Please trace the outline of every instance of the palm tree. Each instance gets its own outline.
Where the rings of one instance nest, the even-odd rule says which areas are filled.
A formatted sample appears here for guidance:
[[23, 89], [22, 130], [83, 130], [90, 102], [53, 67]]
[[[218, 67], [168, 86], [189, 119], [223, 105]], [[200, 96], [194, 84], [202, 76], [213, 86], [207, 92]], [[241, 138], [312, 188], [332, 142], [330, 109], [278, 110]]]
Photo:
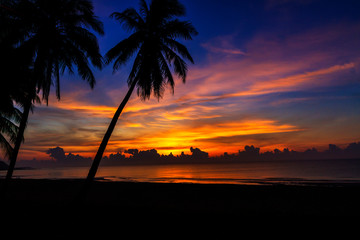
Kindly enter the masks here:
[[[103, 25], [94, 14], [92, 1], [87, 0], [22, 0], [11, 9], [13, 17], [28, 26], [26, 38], [19, 40], [21, 52], [29, 55], [33, 60], [31, 66], [33, 74], [32, 80], [28, 82], [28, 87], [32, 90], [42, 91], [42, 97], [48, 104], [48, 98], [51, 86], [54, 83], [56, 87], [56, 96], [60, 101], [60, 77], [66, 70], [72, 74], [75, 66], [79, 75], [90, 84], [91, 89], [95, 84], [95, 78], [89, 65], [89, 59], [93, 66], [98, 68], [102, 68], [102, 58], [100, 54], [97, 37], [87, 29], [91, 29], [101, 35], [104, 34]], [[23, 113], [18, 133], [6, 178], [7, 179], [11, 178], [26, 126], [28, 117], [32, 104], [33, 96], [28, 96], [25, 101]]]
[[[30, 94], [29, 90], [23, 85], [28, 83], [23, 80], [27, 80], [32, 73], [23, 68], [24, 67], [23, 62], [18, 60], [15, 62], [18, 56], [15, 50], [10, 47], [2, 52], [8, 57], [0, 57], [0, 71], [3, 75], [4, 79], [1, 85], [0, 94], [0, 146], [4, 151], [5, 157], [11, 158], [14, 150], [12, 146], [16, 141], [18, 134], [19, 128], [18, 126], [23, 118], [20, 110], [14, 106], [14, 101], [19, 105], [23, 107], [23, 103], [25, 103], [27, 98]], [[33, 91], [32, 98], [33, 101], [39, 101], [35, 91]], [[23, 141], [23, 138], [18, 139]]]
[[30, 74], [29, 69], [29, 59], [20, 54], [18, 49], [14, 47], [20, 40], [24, 38], [26, 34], [23, 25], [27, 24], [21, 24], [13, 17], [15, 2], [10, 0], [4, 0], [0, 6], [0, 52], [2, 53], [0, 56], [0, 71], [2, 76], [1, 80], [0, 97], [0, 146], [4, 152], [5, 157], [10, 157], [13, 153], [13, 144], [15, 143], [19, 128], [17, 124], [19, 124], [22, 118], [22, 113], [14, 105], [14, 101], [21, 105], [23, 103], [22, 99], [26, 96], [24, 85], [25, 83], [24, 79], [28, 78]]
[[[17, 157], [21, 144], [24, 140], [24, 134], [27, 124], [27, 122], [30, 111], [34, 111], [33, 110], [34, 103], [40, 103], [40, 99], [37, 94], [35, 86], [34, 75], [32, 70], [19, 63], [16, 66], [15, 63], [9, 69], [15, 69], [19, 73], [13, 75], [15, 79], [13, 82], [12, 86], [9, 90], [10, 95], [12, 100], [14, 101], [23, 108], [22, 114], [18, 109], [14, 107], [14, 112], [11, 116], [19, 125], [16, 129], [16, 138], [14, 135], [10, 135], [11, 137], [11, 142], [14, 143], [14, 147], [9, 155], [10, 164], [7, 172], [6, 179], [7, 180], [11, 179], [13, 171], [14, 170]], [[15, 54], [14, 56], [22, 56], [22, 54], [18, 55]]]
[[94, 178], [107, 144], [114, 129], [117, 121], [122, 111], [136, 86], [137, 88], [137, 94], [144, 100], [149, 99], [152, 93], [159, 99], [163, 96], [165, 86], [169, 85], [173, 94], [175, 83], [169, 66], [173, 66], [173, 71], [185, 83], [187, 71], [186, 59], [193, 63], [193, 59], [185, 46], [177, 41], [176, 38], [180, 38], [186, 40], [191, 40], [193, 35], [197, 34], [196, 30], [190, 22], [186, 21], [181, 21], [175, 18], [185, 15], [185, 7], [177, 0], [152, 0], [149, 7], [145, 0], [141, 0], [139, 13], [134, 8], [129, 8], [122, 12], [114, 12], [111, 16], [120, 22], [128, 30], [133, 32], [128, 38], [121, 41], [106, 53], [106, 63], [114, 62], [113, 68], [115, 72], [120, 66], [124, 64], [137, 52], [128, 80], [129, 90], [115, 113], [109, 126], [104, 136], [87, 177], [87, 186]]

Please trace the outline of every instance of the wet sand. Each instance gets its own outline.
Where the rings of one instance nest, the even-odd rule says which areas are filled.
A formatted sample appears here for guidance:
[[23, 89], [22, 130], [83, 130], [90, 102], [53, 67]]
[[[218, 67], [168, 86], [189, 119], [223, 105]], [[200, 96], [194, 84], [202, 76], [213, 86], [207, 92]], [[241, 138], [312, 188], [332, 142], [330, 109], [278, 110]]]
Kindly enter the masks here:
[[[46, 217], [61, 215], [68, 217], [77, 217], [82, 216], [86, 219], [87, 215], [105, 218], [118, 215], [126, 218], [157, 215], [176, 217], [195, 216], [201, 217], [212, 216], [318, 216], [360, 216], [360, 184], [320, 184], [316, 186], [259, 185], [198, 184], [111, 182], [98, 181], [94, 182], [86, 198], [80, 202], [74, 200], [83, 185], [83, 180], [26, 180], [14, 179], [8, 187], [6, 193], [1, 188], [1, 208], [3, 217], [13, 215], [19, 216], [26, 215], [34, 215]], [[0, 180], [2, 186], [4, 180]]]

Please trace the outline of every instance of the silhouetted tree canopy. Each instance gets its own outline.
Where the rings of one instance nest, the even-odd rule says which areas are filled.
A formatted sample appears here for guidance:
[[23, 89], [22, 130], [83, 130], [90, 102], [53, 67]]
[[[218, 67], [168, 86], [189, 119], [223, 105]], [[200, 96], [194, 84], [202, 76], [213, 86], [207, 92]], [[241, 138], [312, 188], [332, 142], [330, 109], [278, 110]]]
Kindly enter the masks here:
[[121, 12], [114, 12], [111, 16], [117, 20], [129, 31], [133, 32], [131, 36], [121, 41], [106, 53], [106, 63], [114, 62], [113, 68], [115, 72], [120, 66], [124, 64], [137, 52], [128, 80], [129, 89], [123, 100], [116, 111], [102, 140], [88, 174], [86, 183], [89, 187], [95, 176], [108, 142], [118, 119], [136, 87], [138, 95], [144, 100], [149, 99], [152, 93], [159, 99], [162, 97], [166, 85], [170, 85], [173, 93], [175, 84], [169, 65], [173, 66], [173, 70], [185, 83], [187, 71], [186, 59], [193, 63], [193, 59], [185, 46], [175, 40], [181, 38], [187, 40], [198, 33], [189, 21], [180, 21], [176, 17], [185, 15], [185, 7], [177, 0], [152, 0], [149, 7], [145, 0], [140, 0], [140, 11], [138, 12], [133, 8], [129, 8]]
[[143, 100], [149, 99], [152, 93], [159, 99], [163, 94], [165, 85], [169, 85], [173, 93], [175, 84], [170, 68], [171, 66], [175, 74], [185, 82], [187, 74], [187, 65], [185, 60], [189, 60], [192, 64], [194, 61], [186, 47], [175, 39], [179, 38], [187, 40], [191, 40], [197, 32], [192, 24], [188, 21], [181, 21], [175, 17], [185, 16], [185, 8], [178, 0], [153, 0], [149, 6], [146, 4], [145, 0], [141, 0], [139, 13], [133, 8], [129, 8], [121, 12], [115, 12], [110, 16], [120, 22], [126, 30], [133, 32], [129, 37], [119, 42], [116, 46], [109, 50], [105, 56], [107, 64], [114, 61], [113, 67], [114, 71], [127, 62], [131, 56], [136, 55], [128, 80], [129, 87], [135, 81], [137, 85], [137, 93]]
[[[90, 84], [92, 89], [95, 84], [95, 78], [90, 67], [90, 62], [94, 67], [102, 68], [102, 61], [97, 38], [91, 31], [104, 35], [103, 25], [94, 14], [93, 3], [87, 0], [4, 0], [0, 2], [0, 48], [1, 52], [0, 63], [0, 71], [4, 77], [1, 78], [1, 86], [3, 90], [0, 95], [4, 94], [0, 100], [4, 100], [4, 105], [0, 107], [1, 119], [0, 134], [0, 146], [4, 148], [8, 154], [11, 151], [10, 164], [6, 179], [10, 179], [12, 174], [24, 134], [30, 110], [34, 101], [39, 101], [37, 94], [41, 91], [43, 98], [47, 104], [51, 86], [55, 85], [57, 98], [60, 99], [60, 77], [66, 70], [73, 74], [75, 68], [79, 75]], [[23, 107], [22, 119], [16, 122], [16, 109], [14, 112], [12, 104], [14, 100]], [[5, 119], [19, 123], [18, 131], [14, 133], [16, 129], [3, 119]], [[4, 133], [14, 142], [14, 149], [10, 148]], [[16, 133], [16, 140], [12, 137]]]

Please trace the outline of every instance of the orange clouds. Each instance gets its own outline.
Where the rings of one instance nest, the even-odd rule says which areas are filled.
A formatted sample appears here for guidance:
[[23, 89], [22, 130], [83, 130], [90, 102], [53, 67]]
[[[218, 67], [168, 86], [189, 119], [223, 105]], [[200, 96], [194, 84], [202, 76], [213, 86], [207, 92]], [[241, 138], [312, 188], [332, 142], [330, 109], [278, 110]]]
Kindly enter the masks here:
[[[360, 112], [356, 101], [346, 100], [352, 96], [356, 96], [356, 92], [345, 93], [336, 99], [337, 88], [352, 89], [357, 83], [360, 51], [351, 40], [342, 40], [347, 31], [341, 30], [341, 34], [311, 31], [294, 35], [284, 39], [278, 39], [270, 34], [257, 35], [243, 46], [239, 47], [234, 44], [235, 37], [218, 38], [202, 45], [209, 51], [208, 59], [202, 64], [190, 66], [186, 85], [177, 80], [174, 95], [167, 92], [160, 101], [153, 99], [143, 102], [137, 97], [135, 92], [121, 115], [107, 148], [107, 154], [130, 148], [147, 149], [155, 148], [162, 154], [179, 154], [183, 151], [188, 152], [191, 146], [207, 151], [212, 155], [235, 152], [247, 144], [253, 144], [267, 150], [279, 147], [315, 146], [320, 143], [337, 143], [337, 138], [348, 142], [357, 141], [359, 131], [358, 126]], [[106, 89], [106, 84], [102, 84], [102, 88], [89, 89], [76, 87], [63, 94], [60, 102], [50, 101], [50, 107], [40, 106], [30, 118], [23, 154], [28, 158], [35, 155], [44, 157], [44, 151], [51, 147], [62, 146], [67, 152], [80, 153], [85, 156], [93, 156], [116, 110], [127, 90], [126, 82], [116, 88], [112, 85]], [[346, 43], [343, 48], [337, 49], [333, 47], [338, 41]], [[97, 82], [107, 81], [105, 77]]]
[[322, 78], [322, 77], [342, 71], [355, 68], [355, 63], [345, 63], [347, 64], [336, 65], [325, 68], [314, 70], [314, 71], [297, 74], [273, 80], [262, 82], [252, 87], [250, 92], [259, 93], [266, 93], [271, 92], [271, 90], [278, 92], [283, 91], [291, 91], [297, 89], [300, 87], [312, 87], [322, 85], [328, 86], [328, 82], [330, 78]]
[[[146, 149], [155, 148], [161, 153], [168, 154], [179, 154], [183, 151], [188, 152], [191, 146], [200, 148], [214, 155], [236, 151], [243, 147], [239, 144], [251, 144], [245, 137], [256, 135], [300, 132], [304, 130], [304, 126], [299, 126], [292, 123], [281, 123], [279, 118], [271, 118], [257, 114], [253, 117], [247, 115], [244, 119], [241, 115], [246, 112], [249, 104], [246, 98], [251, 97], [261, 98], [265, 94], [284, 92], [321, 84], [326, 85], [329, 78], [325, 78], [321, 81], [315, 82], [319, 78], [343, 72], [354, 68], [355, 64], [351, 63], [331, 66], [299, 74], [287, 75], [279, 71], [278, 74], [285, 77], [268, 79], [258, 71], [248, 72], [242, 68], [237, 68], [235, 62], [227, 64], [228, 70], [233, 63], [233, 68], [221, 74], [212, 74], [212, 71], [221, 71], [221, 66], [217, 65], [202, 69], [200, 68], [194, 69], [195, 74], [212, 77], [205, 77], [201, 80], [193, 79], [190, 70], [190, 79], [186, 85], [178, 84], [177, 89], [174, 96], [168, 94], [159, 102], [153, 99], [145, 102], [141, 101], [134, 95], [121, 116], [106, 151], [111, 153], [130, 148]], [[73, 141], [69, 141], [68, 146], [54, 142], [45, 147], [37, 148], [43, 152], [48, 148], [60, 145], [71, 152], [80, 153], [85, 156], [91, 156], [97, 151], [97, 145], [100, 141], [115, 111], [118, 106], [91, 105], [87, 102], [83, 102], [68, 98], [67, 100], [55, 103], [52, 108], [75, 113], [78, 118], [85, 119], [86, 131], [81, 130], [84, 126], [77, 126], [72, 134]], [[252, 80], [248, 82], [235, 78], [243, 73]], [[235, 139], [231, 144], [227, 141], [222, 143], [216, 139]], [[284, 146], [284, 144], [273, 142], [268, 147]], [[71, 145], [76, 143], [75, 139], [80, 142], [76, 145]], [[242, 135], [241, 142], [237, 139]], [[263, 150], [268, 148], [264, 145]], [[80, 143], [85, 141], [87, 144]]]
[[[137, 136], [132, 140], [119, 141], [118, 143], [121, 147], [128, 148], [156, 148], [161, 153], [170, 154], [168, 153], [180, 154], [185, 148], [186, 153], [192, 145], [206, 150], [219, 148], [224, 149], [224, 146], [220, 146], [219, 143], [211, 143], [207, 140], [223, 137], [229, 137], [245, 135], [264, 134], [290, 132], [298, 131], [302, 130], [294, 126], [286, 124], [282, 124], [269, 120], [255, 120], [224, 123], [224, 122], [209, 124], [205, 124], [201, 126], [189, 126], [173, 123], [169, 125], [164, 129], [157, 131], [158, 129], [154, 128], [148, 131], [144, 131], [141, 135]], [[212, 153], [222, 153], [218, 150]]]
[[58, 108], [72, 111], [83, 112], [90, 115], [98, 117], [103, 117], [112, 118], [113, 115], [117, 108], [115, 107], [102, 106], [88, 105], [84, 105], [80, 103], [74, 102], [70, 104], [64, 104], [59, 102], [56, 106]]

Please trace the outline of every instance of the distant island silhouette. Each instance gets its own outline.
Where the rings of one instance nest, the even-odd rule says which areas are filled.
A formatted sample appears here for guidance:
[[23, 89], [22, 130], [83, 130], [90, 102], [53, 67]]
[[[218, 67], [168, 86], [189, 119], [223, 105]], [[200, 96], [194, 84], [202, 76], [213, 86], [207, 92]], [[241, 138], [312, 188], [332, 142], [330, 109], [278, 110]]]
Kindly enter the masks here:
[[[171, 153], [167, 155], [159, 154], [156, 149], [144, 150], [134, 149], [130, 149], [103, 157], [101, 165], [105, 166], [122, 165], [133, 165], [164, 164], [219, 163], [231, 163], [245, 161], [293, 160], [345, 159], [360, 159], [360, 142], [349, 143], [348, 147], [342, 148], [330, 143], [328, 149], [324, 151], [318, 151], [315, 147], [302, 152], [298, 151], [290, 150], [286, 148], [282, 150], [276, 149], [272, 151], [260, 152], [261, 148], [247, 145], [236, 153], [229, 154], [225, 153], [219, 156], [210, 157], [208, 153], [197, 148], [190, 147], [191, 154], [186, 154], [183, 152], [179, 155], [174, 155]], [[89, 166], [92, 161], [92, 157], [85, 157], [78, 154], [66, 153], [64, 149], [60, 146], [48, 149], [46, 152], [52, 160], [27, 160], [19, 161], [19, 167], [34, 167], [69, 166]], [[4, 160], [1, 164], [1, 169], [6, 170], [6, 165]]]

